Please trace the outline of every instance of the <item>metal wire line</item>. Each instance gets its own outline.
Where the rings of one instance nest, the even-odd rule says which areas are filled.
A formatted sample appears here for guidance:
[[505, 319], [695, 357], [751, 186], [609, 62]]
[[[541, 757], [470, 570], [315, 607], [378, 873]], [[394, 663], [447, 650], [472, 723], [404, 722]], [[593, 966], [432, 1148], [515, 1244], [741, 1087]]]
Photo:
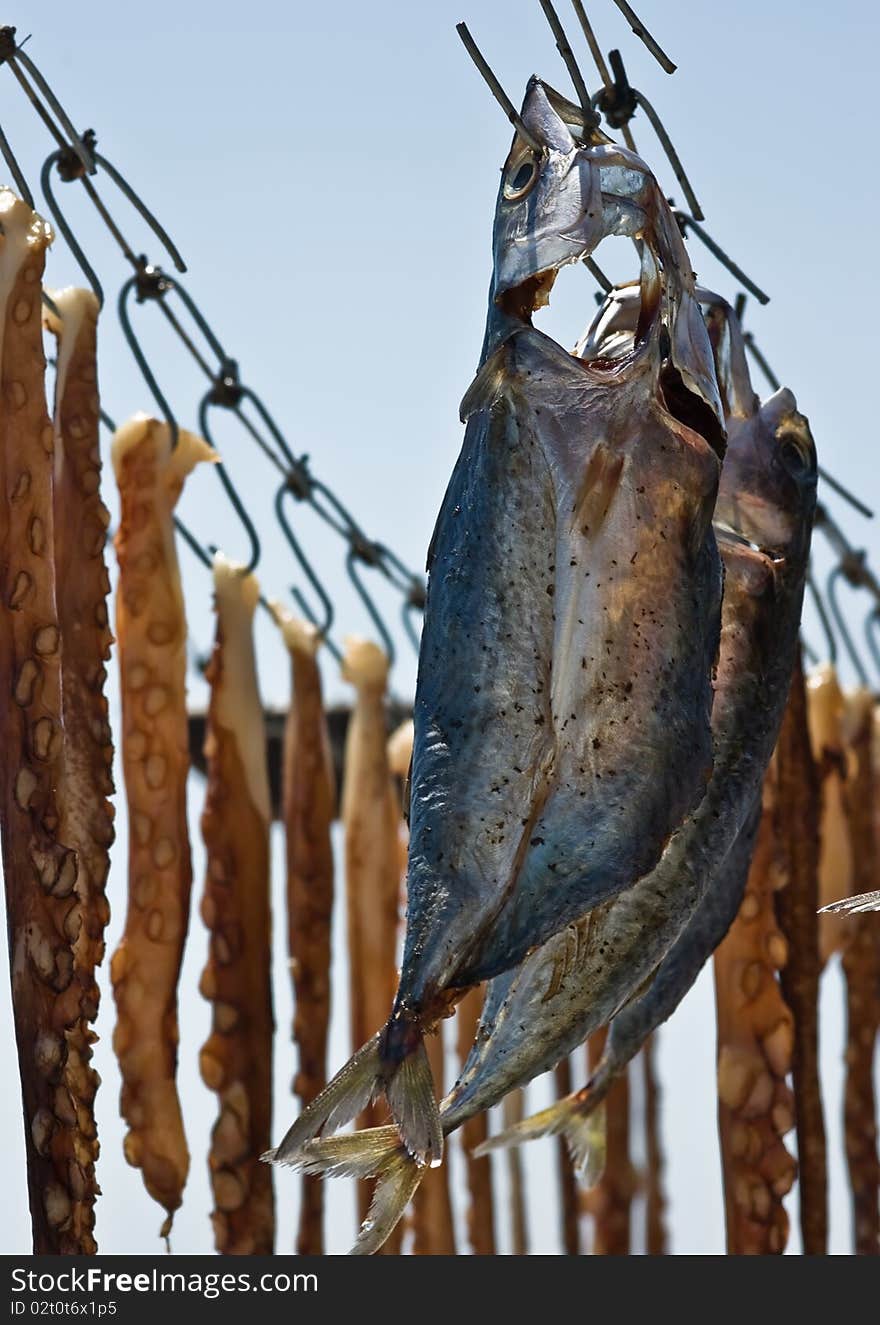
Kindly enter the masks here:
[[[317, 616], [297, 587], [290, 591], [302, 611], [325, 633], [333, 619], [332, 600], [296, 537], [284, 508], [288, 498], [309, 506], [346, 544], [343, 564], [392, 661], [395, 651], [383, 616], [359, 573], [364, 566], [377, 572], [402, 596], [401, 617], [408, 638], [419, 647], [411, 613], [424, 609], [425, 581], [410, 571], [384, 543], [369, 538], [337, 495], [311, 472], [308, 455], [297, 456], [257, 392], [240, 380], [237, 361], [229, 355], [178, 277], [153, 264], [130, 243], [92, 180], [104, 174], [159, 239], [179, 274], [187, 268], [170, 235], [117, 168], [96, 150], [96, 135], [90, 130], [79, 136], [45, 79], [15, 41], [15, 28], [0, 28], [0, 63], [7, 63], [58, 146], [42, 164], [41, 185], [50, 214], [101, 305], [105, 299], [102, 285], [59, 201], [52, 181], [55, 176], [67, 184], [78, 180], [133, 271], [121, 288], [116, 309], [127, 344], [176, 444], [180, 425], [135, 329], [131, 304], [157, 304], [166, 323], [209, 382], [197, 410], [202, 431], [212, 445], [210, 411], [219, 407], [236, 416], [246, 434], [278, 471], [281, 481], [275, 504], [276, 516], [295, 558], [321, 605]], [[245, 571], [254, 568], [260, 556], [260, 539], [254, 522], [224, 465], [216, 470], [249, 541], [250, 552]], [[5, 135], [0, 128], [0, 149], [23, 197], [33, 206], [33, 198]], [[209, 551], [177, 520], [179, 533], [203, 563], [211, 565]], [[190, 332], [170, 299], [177, 298], [198, 334]]]

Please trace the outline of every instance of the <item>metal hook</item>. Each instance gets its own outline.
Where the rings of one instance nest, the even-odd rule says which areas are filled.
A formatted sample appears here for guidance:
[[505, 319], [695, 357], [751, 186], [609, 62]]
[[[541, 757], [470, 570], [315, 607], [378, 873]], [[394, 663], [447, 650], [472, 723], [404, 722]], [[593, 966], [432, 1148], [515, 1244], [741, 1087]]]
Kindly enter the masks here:
[[377, 564], [370, 560], [370, 547], [357, 547], [352, 542], [346, 556], [346, 570], [380, 637], [389, 662], [389, 667], [393, 666], [395, 659], [395, 649], [392, 639], [374, 602], [359, 576], [356, 567], [356, 561], [361, 560], [368, 564]]
[[598, 126], [598, 117], [594, 111], [591, 98], [561, 22], [551, 0], [538, 0], [554, 36], [557, 48], [572, 81], [584, 118], [584, 130], [587, 135]]
[[289, 495], [298, 500], [302, 500], [296, 488], [288, 484], [282, 484], [277, 491], [275, 499], [275, 512], [283, 532], [300, 567], [320, 601], [322, 612], [320, 619], [311, 611], [301, 591], [294, 588], [291, 592], [301, 609], [318, 629], [322, 637], [326, 636], [333, 622], [335, 613], [333, 603], [299, 542], [287, 517], [284, 507], [284, 498]]
[[[246, 575], [254, 570], [259, 561], [261, 550], [260, 539], [253, 523], [222, 460], [222, 455], [219, 464], [215, 465], [216, 472], [250, 542], [250, 552], [248, 560], [242, 568], [241, 574]], [[211, 434], [209, 420], [209, 409], [212, 404], [218, 405], [210, 391], [201, 400], [199, 408], [199, 426], [201, 434], [216, 453], [220, 454]]]
[[626, 0], [613, 0], [628, 22], [633, 32], [644, 44], [664, 70], [670, 75], [674, 73], [677, 67], [665, 53], [635, 13]]
[[496, 77], [480, 52], [465, 23], [461, 22], [456, 25], [456, 29], [464, 46], [493, 95], [520, 136], [538, 156], [544, 155], [542, 147], [529, 131]]
[[841, 578], [848, 578], [846, 569], [843, 564], [838, 564], [830, 573], [827, 581], [826, 594], [838, 633], [843, 642], [860, 684], [864, 687], [868, 687], [868, 676], [845, 622], [844, 616], [837, 600], [837, 586]]
[[[142, 270], [146, 259], [137, 256], [119, 229], [89, 178], [85, 174], [81, 163], [72, 153], [71, 149], [66, 146], [50, 154], [44, 163], [41, 172], [41, 187], [55, 224], [64, 237], [102, 306], [105, 299], [99, 279], [87, 258], [59, 204], [52, 185], [52, 167], [56, 166], [60, 177], [65, 183], [79, 179], [126, 258], [139, 274]], [[178, 271], [186, 272], [186, 266], [176, 247], [165, 229], [116, 168], [100, 154], [95, 153], [94, 158], [140, 215], [165, 248]], [[88, 131], [82, 138], [93, 146], [95, 141], [93, 131]]]
[[[867, 519], [874, 519], [874, 512], [822, 466], [817, 466], [818, 475], [829, 487]], [[741, 326], [742, 338], [744, 343], [761, 371], [772, 391], [780, 390], [781, 383], [773, 371], [768, 361], [757, 344], [751, 331], [744, 331]], [[746, 300], [745, 294], [741, 292], [736, 297], [734, 309], [738, 322], [742, 324]]]
[[[25, 53], [23, 47], [28, 38], [18, 45], [15, 40], [16, 28], [12, 26], [0, 27], [0, 63], [6, 63], [60, 148], [72, 150], [78, 157], [85, 172], [94, 173], [94, 163], [88, 145], [83, 142], [50, 86], [30, 57]], [[35, 90], [41, 93], [60, 125], [60, 130]], [[19, 64], [30, 74], [30, 82]]]
[[163, 283], [163, 275], [160, 270], [146, 266], [141, 275], [130, 276], [120, 291], [117, 307], [118, 315], [127, 343], [154, 398], [171, 430], [171, 440], [172, 450], [176, 447], [179, 436], [179, 426], [169, 404], [158, 383], [134, 331], [128, 311], [128, 302], [132, 292], [136, 292], [138, 302], [143, 302], [148, 298], [161, 298], [168, 288]]
[[0, 126], [0, 151], [9, 169], [19, 194], [31, 209], [35, 210], [34, 199], [26, 180], [2, 128]]
[[728, 256], [698, 223], [695, 218], [674, 205], [674, 200], [670, 198], [669, 202], [674, 216], [683, 234], [688, 225], [714, 257], [726, 267], [737, 280], [749, 290], [762, 305], [769, 303], [770, 297], [745, 275], [741, 268]]
[[880, 675], [880, 646], [876, 637], [875, 632], [880, 623], [880, 607], [874, 605], [866, 616], [864, 628], [867, 645], [876, 670]]
[[825, 605], [811, 572], [808, 572], [806, 583], [814, 603], [826, 641], [828, 661], [834, 666], [837, 661], [837, 645]]

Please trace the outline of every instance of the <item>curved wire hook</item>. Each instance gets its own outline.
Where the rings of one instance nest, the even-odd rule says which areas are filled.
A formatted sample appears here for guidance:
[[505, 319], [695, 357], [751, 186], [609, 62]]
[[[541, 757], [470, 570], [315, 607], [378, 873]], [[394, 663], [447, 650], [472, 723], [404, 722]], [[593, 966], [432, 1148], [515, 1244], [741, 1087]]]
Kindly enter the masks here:
[[[54, 221], [102, 306], [105, 299], [100, 281], [77, 239], [62, 209], [52, 186], [52, 170], [55, 166], [63, 182], [81, 181], [88, 195], [127, 259], [139, 274], [145, 266], [145, 260], [137, 256], [115, 222], [86, 172], [81, 161], [70, 147], [65, 146], [51, 153], [44, 162], [41, 172], [41, 188]], [[186, 266], [176, 246], [162, 225], [113, 164], [101, 155], [94, 152], [94, 160], [109, 177], [142, 218], [163, 246], [179, 272], [186, 272]], [[90, 131], [81, 138], [93, 150], [95, 139]]]
[[289, 484], [282, 484], [277, 491], [275, 499], [275, 512], [284, 534], [303, 573], [320, 601], [322, 614], [320, 619], [313, 613], [300, 590], [292, 587], [291, 592], [299, 607], [316, 627], [325, 639], [334, 620], [335, 612], [333, 604], [310, 561], [303, 550], [287, 517], [284, 507], [284, 498], [288, 495], [299, 500], [297, 493]]
[[[250, 542], [250, 553], [247, 561], [240, 571], [243, 577], [254, 570], [260, 559], [261, 545], [258, 533], [240, 498], [236, 488], [222, 460], [222, 454], [220, 461], [215, 467], [218, 476]], [[199, 406], [199, 426], [201, 434], [211, 447], [220, 455], [219, 449], [214, 442], [209, 426], [209, 408], [214, 403], [210, 390], [202, 399]]]
[[837, 661], [837, 645], [825, 605], [811, 572], [807, 574], [807, 587], [813, 600], [825, 638], [827, 647], [827, 660], [834, 666]]
[[841, 565], [837, 565], [831, 572], [827, 580], [826, 594], [838, 633], [843, 642], [860, 684], [864, 687], [868, 687], [868, 676], [848, 629], [841, 609], [837, 599], [837, 586], [840, 579], [845, 577], [845, 568]]
[[877, 673], [880, 674], [880, 645], [876, 636], [876, 631], [880, 624], [880, 606], [874, 605], [866, 616], [864, 628], [867, 645]]
[[147, 267], [142, 275], [153, 280], [154, 288], [146, 292], [142, 278], [137, 275], [130, 277], [123, 286], [118, 297], [117, 310], [125, 338], [151, 393], [171, 431], [172, 450], [176, 447], [179, 436], [179, 426], [171, 408], [154, 375], [133, 328], [128, 311], [128, 302], [132, 292], [136, 290], [139, 303], [148, 297], [160, 297], [165, 291], [160, 270]]
[[389, 667], [393, 666], [396, 654], [393, 642], [382, 617], [369, 593], [358, 575], [355, 563], [360, 559], [371, 565], [369, 553], [365, 556], [366, 548], [358, 548], [351, 544], [346, 556], [346, 570], [380, 637], [388, 659]]

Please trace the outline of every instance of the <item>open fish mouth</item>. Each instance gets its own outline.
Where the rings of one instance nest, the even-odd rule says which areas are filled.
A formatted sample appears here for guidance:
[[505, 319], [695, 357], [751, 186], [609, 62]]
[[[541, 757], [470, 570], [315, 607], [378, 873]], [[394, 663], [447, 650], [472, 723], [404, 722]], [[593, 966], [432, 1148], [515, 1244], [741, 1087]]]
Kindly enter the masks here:
[[[589, 365], [591, 371], [612, 375], [620, 371], [641, 351], [652, 336], [659, 338], [660, 362], [657, 386], [658, 401], [668, 414], [704, 439], [721, 458], [725, 453], [726, 433], [712, 407], [687, 385], [671, 357], [669, 332], [659, 306], [660, 300], [651, 299], [640, 318], [636, 330], [613, 337], [595, 353], [584, 353], [585, 342], [581, 340], [572, 349], [568, 349], [541, 327], [536, 328], [556, 345], [560, 352]], [[499, 307], [510, 317], [529, 327], [534, 326], [533, 314], [550, 306], [552, 292], [561, 269], [587, 261], [590, 252], [584, 251], [567, 262], [549, 267], [503, 292], [497, 299]]]

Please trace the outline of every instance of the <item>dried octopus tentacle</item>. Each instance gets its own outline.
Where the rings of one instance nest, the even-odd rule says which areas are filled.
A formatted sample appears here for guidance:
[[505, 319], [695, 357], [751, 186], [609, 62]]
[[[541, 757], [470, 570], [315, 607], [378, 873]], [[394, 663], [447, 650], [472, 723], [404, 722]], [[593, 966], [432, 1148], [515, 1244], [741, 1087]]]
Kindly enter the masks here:
[[646, 1154], [645, 1183], [646, 1213], [645, 1250], [648, 1255], [665, 1255], [668, 1249], [664, 1214], [666, 1205], [663, 1182], [664, 1167], [660, 1125], [660, 1107], [661, 1093], [657, 1078], [656, 1059], [657, 1031], [645, 1043], [640, 1055], [643, 1070]]
[[811, 750], [803, 669], [798, 659], [776, 747], [777, 801], [777, 827], [780, 849], [786, 860], [788, 884], [774, 894], [776, 919], [788, 945], [789, 956], [779, 975], [783, 996], [794, 1017], [793, 1077], [799, 1168], [799, 1211], [804, 1253], [815, 1255], [827, 1252], [827, 1161], [818, 1058], [819, 932], [818, 833], [819, 811], [819, 782]]
[[782, 1203], [796, 1175], [796, 1163], [780, 1139], [794, 1124], [794, 1105], [786, 1078], [791, 1069], [794, 1046], [794, 1020], [782, 996], [777, 973], [787, 960], [788, 946], [775, 921], [773, 892], [788, 882], [783, 863], [778, 856], [776, 772], [772, 763], [764, 781], [763, 812], [745, 893], [738, 915], [714, 957], [718, 1039], [717, 1088], [728, 1251], [732, 1254], [780, 1254], [788, 1238], [788, 1219]]
[[[392, 792], [386, 745], [387, 736], [385, 702], [389, 662], [383, 651], [371, 642], [353, 637], [346, 640], [342, 668], [343, 676], [355, 688], [355, 700], [346, 738], [342, 812], [345, 840], [345, 862], [350, 972], [350, 1014], [352, 1047], [356, 1050], [384, 1025], [393, 1003], [397, 982], [396, 948], [400, 880], [398, 830], [400, 812]], [[374, 1103], [359, 1116], [358, 1127], [373, 1127], [385, 1121], [385, 1112]], [[370, 1200], [370, 1185], [362, 1181], [358, 1189], [361, 1218], [366, 1218]]]
[[[631, 1248], [631, 1208], [637, 1184], [636, 1175], [630, 1156], [630, 1130], [629, 1077], [627, 1069], [617, 1078], [609, 1091], [606, 1102], [606, 1136], [604, 1169], [596, 1184], [587, 1192], [585, 1204], [593, 1217], [593, 1255], [629, 1255]], [[588, 1039], [588, 1062], [591, 1072], [601, 1060], [608, 1029], [603, 1028]]]
[[94, 1168], [97, 1146], [92, 1106], [98, 1079], [88, 1062], [93, 1036], [88, 1024], [95, 1011], [94, 984], [76, 968], [75, 955], [83, 923], [81, 900], [76, 889], [78, 865], [73, 844], [65, 842], [62, 825], [63, 722], [60, 632], [56, 601], [52, 488], [54, 439], [45, 399], [41, 312], [41, 279], [51, 230], [28, 206], [5, 189], [0, 191], [0, 362], [3, 408], [0, 412], [0, 470], [2, 485], [0, 540], [3, 603], [0, 655], [4, 750], [0, 797], [13, 1007], [24, 1112], [28, 1183], [34, 1251], [46, 1254], [94, 1253], [94, 1201], [98, 1192]]
[[[852, 850], [844, 800], [846, 762], [842, 732], [845, 704], [834, 666], [830, 664], [820, 664], [809, 672], [807, 679], [807, 710], [811, 745], [820, 785], [819, 856], [819, 906], [823, 907], [850, 895], [852, 888]], [[823, 968], [834, 952], [839, 951], [845, 938], [846, 926], [842, 918], [825, 912], [819, 919], [819, 940], [820, 962]]]
[[[858, 914], [846, 918], [846, 934], [842, 956], [847, 992], [847, 1038], [844, 1106], [845, 1144], [853, 1207], [854, 1248], [857, 1254], [880, 1255], [880, 1163], [877, 1148], [877, 1107], [873, 1070], [880, 1020], [880, 915]], [[878, 851], [873, 826], [875, 788], [872, 762], [873, 702], [868, 690], [861, 690], [848, 697], [845, 731], [849, 768], [846, 790], [846, 805], [851, 834], [853, 861], [852, 891], [857, 894], [867, 891], [876, 881]]]
[[[334, 890], [334, 866], [330, 831], [336, 808], [336, 789], [317, 655], [321, 637], [313, 625], [292, 617], [275, 603], [272, 608], [291, 658], [291, 701], [284, 733], [282, 790], [286, 845], [287, 879], [286, 883], [288, 948], [294, 991], [293, 1037], [298, 1051], [298, 1067], [292, 1088], [305, 1107], [326, 1084], [326, 1061], [331, 1001], [331, 926]], [[303, 1175], [296, 1251], [303, 1256], [323, 1254], [323, 1183], [319, 1177]]]
[[[560, 1136], [556, 1139], [557, 1165], [560, 1194], [560, 1225], [562, 1249], [566, 1255], [580, 1255], [580, 1197], [574, 1167], [565, 1138]], [[557, 1099], [564, 1099], [572, 1093], [573, 1087], [570, 1059], [566, 1057], [559, 1061], [555, 1070], [555, 1084]]]
[[122, 1077], [121, 1109], [129, 1128], [123, 1148], [128, 1162], [141, 1169], [148, 1192], [168, 1213], [161, 1232], [167, 1236], [188, 1175], [189, 1159], [176, 1083], [178, 1033], [177, 987], [189, 917], [192, 871], [186, 812], [186, 780], [189, 763], [185, 693], [186, 621], [171, 517], [185, 479], [196, 463], [216, 456], [204, 441], [182, 429], [173, 450], [169, 425], [138, 414], [115, 433], [111, 453], [121, 498], [121, 519], [115, 542], [119, 564], [116, 622], [120, 666], [123, 728], [121, 750], [129, 818], [128, 904], [123, 936], [109, 968], [118, 1012], [113, 1041]]
[[[491, 1160], [489, 1156], [475, 1156], [473, 1151], [488, 1138], [488, 1116], [484, 1111], [467, 1120], [461, 1128], [461, 1142], [465, 1156], [467, 1188], [469, 1197], [467, 1213], [467, 1231], [471, 1252], [475, 1255], [495, 1255], [494, 1202]], [[457, 1055], [463, 1065], [469, 1056], [478, 1028], [483, 1004], [484, 990], [481, 985], [469, 991], [458, 1005], [456, 1015]]]
[[209, 952], [199, 989], [212, 1004], [212, 1029], [199, 1057], [202, 1079], [219, 1096], [219, 1115], [210, 1135], [209, 1166], [215, 1207], [212, 1218], [217, 1251], [234, 1255], [271, 1255], [274, 1247], [275, 1210], [271, 1167], [260, 1161], [271, 1140], [273, 1011], [272, 1005], [269, 834], [271, 815], [263, 710], [259, 694], [253, 636], [253, 615], [260, 594], [257, 580], [218, 554], [214, 560], [216, 631], [214, 649], [205, 675], [211, 687], [205, 746], [208, 775], [206, 802], [201, 824], [208, 856], [201, 914], [209, 934]]
[[[89, 1163], [98, 1160], [99, 1146], [92, 1102], [99, 1080], [90, 1065], [99, 998], [96, 971], [104, 956], [104, 935], [110, 912], [105, 891], [110, 862], [109, 850], [114, 838], [111, 770], [113, 750], [104, 685], [112, 638], [108, 623], [107, 596], [110, 587], [104, 553], [109, 514], [101, 498], [100, 413], [97, 383], [97, 298], [91, 291], [72, 288], [52, 292], [53, 312], [43, 312], [44, 323], [58, 340], [54, 419], [55, 451], [53, 496], [54, 554], [58, 619], [62, 642], [61, 668], [64, 741], [60, 791], [60, 833], [76, 852], [78, 865], [75, 892], [79, 902], [79, 931], [73, 946], [75, 969], [84, 989], [84, 1020], [68, 1034], [68, 1070], [80, 1078], [79, 1089], [72, 1091], [79, 1116], [78, 1131], [91, 1138]], [[92, 1173], [88, 1185], [91, 1202], [98, 1189]]]

